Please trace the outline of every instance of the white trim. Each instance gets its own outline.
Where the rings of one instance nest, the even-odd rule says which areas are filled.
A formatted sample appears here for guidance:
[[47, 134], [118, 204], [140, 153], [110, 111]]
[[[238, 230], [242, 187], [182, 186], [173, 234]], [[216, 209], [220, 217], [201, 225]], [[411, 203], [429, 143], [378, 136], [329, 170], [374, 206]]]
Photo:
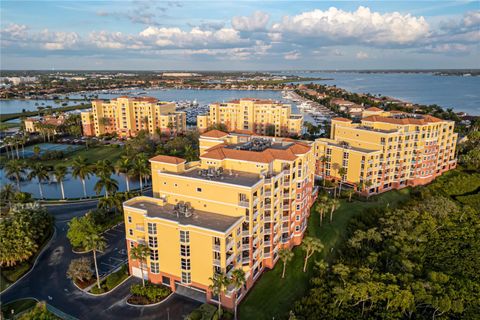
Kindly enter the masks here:
[[250, 187], [236, 184], [218, 181], [212, 181], [204, 179], [200, 179], [195, 177], [189, 177], [179, 174], [171, 174], [167, 172], [165, 172], [159, 169], [157, 172], [158, 175], [166, 175], [172, 177], [181, 178], [189, 180], [199, 180], [208, 184], [223, 184], [231, 186], [235, 186], [237, 188], [241, 188], [250, 190], [255, 188], [258, 184], [262, 182], [263, 180], [259, 178], [260, 179], [257, 183]]

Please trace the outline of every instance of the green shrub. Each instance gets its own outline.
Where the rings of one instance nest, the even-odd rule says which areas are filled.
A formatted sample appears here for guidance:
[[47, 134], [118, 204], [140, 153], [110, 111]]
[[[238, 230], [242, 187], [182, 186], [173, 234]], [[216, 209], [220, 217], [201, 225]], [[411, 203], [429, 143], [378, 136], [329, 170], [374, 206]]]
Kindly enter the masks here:
[[111, 274], [106, 278], [105, 282], [107, 290], [109, 291], [116, 287], [118, 284], [128, 277], [128, 274], [126, 265], [123, 265], [121, 269]]
[[147, 283], [144, 288], [141, 284], [135, 284], [131, 286], [131, 294], [133, 295], [147, 298], [151, 302], [156, 302], [160, 301], [168, 296], [171, 292], [170, 288], [163, 286], [154, 285], [150, 283]]
[[199, 309], [192, 311], [187, 317], [188, 320], [202, 320], [203, 318], [203, 314]]
[[102, 285], [99, 289], [97, 285], [95, 285], [90, 291], [91, 293], [96, 294], [101, 294], [107, 291], [105, 289]]

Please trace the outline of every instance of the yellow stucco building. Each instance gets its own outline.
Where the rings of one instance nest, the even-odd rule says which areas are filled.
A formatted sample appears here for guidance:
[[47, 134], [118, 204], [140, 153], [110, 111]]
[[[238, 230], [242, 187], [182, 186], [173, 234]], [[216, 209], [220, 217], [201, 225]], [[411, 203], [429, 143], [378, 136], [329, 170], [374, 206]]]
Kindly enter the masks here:
[[[330, 139], [320, 138], [315, 141], [315, 153], [317, 160], [317, 174], [330, 180], [342, 180], [345, 184], [357, 187], [362, 184], [360, 191], [366, 194], [372, 194], [394, 189], [425, 184], [430, 182], [438, 176], [456, 166], [455, 149], [458, 135], [454, 132], [454, 122], [440, 119], [427, 115], [417, 115], [394, 111], [390, 112], [375, 108], [366, 109], [360, 123], [354, 123], [350, 119], [340, 118], [332, 118]], [[342, 177], [339, 172], [341, 167], [347, 170]]]
[[81, 116], [84, 135], [91, 136], [98, 136], [103, 134], [116, 132], [119, 136], [124, 137], [135, 136], [141, 129], [153, 134], [159, 129], [163, 132], [170, 133], [177, 133], [186, 131], [186, 116], [184, 112], [177, 112], [175, 103], [161, 102], [152, 97], [143, 97], [133, 98], [125, 96], [121, 96], [110, 101], [98, 100], [92, 101], [92, 111], [82, 112]]
[[210, 105], [209, 113], [205, 115], [201, 115], [197, 117], [197, 126], [200, 132], [205, 132], [210, 126], [221, 124], [225, 125], [227, 131], [231, 132], [239, 130], [247, 130], [261, 135], [280, 136], [298, 136], [302, 134], [303, 120], [302, 114], [292, 114], [290, 105], [271, 100], [267, 100], [248, 98], [241, 99], [223, 103], [214, 103]]
[[[248, 134], [228, 133], [214, 130], [202, 134], [200, 138], [200, 160], [188, 163], [178, 157], [158, 156], [150, 159], [152, 171], [153, 197], [136, 197], [124, 203], [124, 209], [127, 244], [128, 249], [141, 243], [148, 245], [152, 252], [144, 265], [146, 277], [154, 283], [163, 283], [179, 293], [199, 297], [206, 301], [217, 301], [208, 288], [215, 273], [226, 273], [229, 277], [234, 269], [242, 269], [246, 272], [247, 284], [237, 292], [230, 286], [221, 300], [226, 307], [232, 307], [234, 299], [241, 300], [265, 268], [272, 268], [278, 260], [278, 250], [282, 247], [290, 247], [300, 244], [306, 228], [310, 208], [318, 191], [313, 187], [316, 160], [314, 156], [313, 143], [272, 137], [264, 138]], [[138, 261], [129, 259], [130, 272], [136, 276], [141, 276]]]

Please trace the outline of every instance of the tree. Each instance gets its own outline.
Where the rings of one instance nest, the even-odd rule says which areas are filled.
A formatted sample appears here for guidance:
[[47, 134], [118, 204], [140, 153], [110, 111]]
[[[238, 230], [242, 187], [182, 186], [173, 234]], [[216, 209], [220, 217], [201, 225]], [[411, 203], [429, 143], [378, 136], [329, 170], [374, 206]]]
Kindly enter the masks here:
[[289, 261], [293, 259], [294, 255], [293, 251], [290, 250], [286, 248], [283, 248], [278, 251], [279, 258], [282, 260], [283, 264], [282, 278], [286, 277], [285, 276], [286, 266]]
[[18, 160], [9, 160], [5, 165], [5, 171], [7, 176], [9, 177], [13, 177], [16, 179], [17, 185], [17, 189], [19, 192], [21, 191], [20, 186], [20, 181], [22, 178], [23, 174], [25, 174], [25, 169], [26, 165], [24, 161]]
[[100, 283], [97, 263], [96, 254], [97, 251], [101, 251], [105, 250], [106, 246], [106, 243], [104, 237], [99, 235], [96, 233], [89, 233], [82, 243], [84, 247], [87, 251], [92, 251], [93, 253], [93, 257], [95, 269], [97, 284], [97, 285], [100, 290]]
[[41, 151], [41, 148], [37, 145], [36, 144], [33, 148], [33, 150], [35, 157], [36, 158], [38, 159], [40, 155]]
[[308, 260], [312, 255], [323, 250], [324, 246], [320, 240], [320, 239], [312, 237], [307, 237], [303, 240], [302, 247], [305, 252], [305, 258], [304, 263], [303, 272], [306, 272]]
[[323, 187], [325, 187], [326, 179], [325, 172], [326, 174], [326, 163], [328, 158], [326, 156], [322, 156], [320, 157], [320, 161], [322, 164], [322, 173], [323, 183]]
[[88, 165], [86, 159], [82, 157], [78, 157], [73, 160], [72, 167], [72, 176], [81, 180], [83, 188], [84, 196], [86, 199], [87, 195], [85, 182], [86, 178], [87, 180], [93, 172], [92, 167]]
[[98, 228], [95, 224], [90, 214], [80, 217], [76, 217], [72, 218], [68, 225], [69, 227], [67, 232], [67, 236], [72, 246], [77, 248], [82, 247], [85, 240], [89, 235], [94, 234], [98, 234], [100, 233]]
[[29, 320], [33, 319], [44, 320], [55, 320], [59, 318], [55, 316], [55, 315], [48, 311], [48, 310], [45, 303], [43, 302], [39, 302], [34, 308], [27, 312], [21, 315], [18, 319], [21, 320]]
[[337, 209], [338, 209], [340, 205], [340, 201], [338, 199], [332, 198], [334, 199], [330, 199], [329, 203], [330, 209], [330, 222], [334, 221], [333, 220], [333, 212]]
[[225, 274], [221, 273], [215, 273], [214, 276], [209, 278], [209, 279], [211, 283], [209, 286], [210, 291], [211, 290], [213, 295], [218, 296], [218, 311], [219, 319], [221, 318], [222, 314], [221, 302], [221, 298], [230, 282], [228, 278]]
[[117, 161], [115, 166], [115, 170], [117, 174], [123, 174], [125, 177], [126, 187], [128, 192], [130, 192], [130, 186], [129, 182], [133, 167], [132, 161], [127, 157], [123, 157]]
[[321, 226], [323, 222], [323, 218], [325, 214], [325, 211], [328, 210], [329, 206], [329, 200], [328, 196], [324, 195], [319, 199], [319, 200], [317, 203], [316, 210], [319, 211], [320, 217], [320, 224]]
[[142, 284], [145, 288], [145, 284], [143, 266], [144, 262], [146, 262], [148, 257], [150, 254], [150, 250], [147, 246], [142, 244], [138, 244], [138, 245], [130, 249], [130, 253], [131, 259], [136, 260], [139, 262], [140, 269], [141, 269], [142, 280]]
[[90, 259], [86, 257], [81, 257], [83, 258], [73, 259], [70, 263], [67, 272], [67, 277], [70, 279], [77, 280], [80, 282], [89, 281], [93, 276], [91, 265], [91, 261]]
[[98, 177], [99, 176], [110, 177], [114, 172], [114, 167], [109, 160], [103, 159], [105, 160], [100, 160], [95, 163], [93, 167], [94, 167], [95, 170], [94, 170]]
[[347, 173], [347, 169], [344, 167], [340, 167], [338, 170], [339, 176], [340, 174], [339, 191], [339, 197], [341, 194], [343, 181], [345, 176]]
[[138, 176], [139, 176], [140, 188], [140, 189], [143, 194], [143, 182], [142, 180], [150, 174], [150, 170], [148, 164], [148, 160], [145, 154], [143, 153], [137, 155], [134, 159], [133, 163], [133, 169]]
[[109, 176], [105, 176], [101, 175], [96, 183], [94, 187], [94, 189], [97, 195], [101, 193], [102, 189], [105, 189], [105, 198], [108, 198], [110, 194], [116, 192], [118, 189], [118, 182], [114, 179]]
[[67, 173], [67, 167], [63, 165], [59, 165], [55, 167], [54, 174], [56, 180], [60, 185], [62, 197], [62, 199], [65, 199], [65, 195], [63, 181], [64, 180]]
[[235, 290], [234, 305], [234, 319], [237, 319], [237, 299], [238, 291], [245, 285], [246, 281], [246, 275], [244, 270], [242, 269], [236, 269], [232, 271], [232, 275], [230, 281], [230, 283], [234, 286]]
[[40, 163], [34, 163], [30, 168], [30, 172], [28, 173], [27, 178], [31, 180], [35, 178], [37, 179], [40, 193], [40, 199], [44, 199], [42, 184], [43, 181], [48, 181], [50, 178], [48, 168]]
[[0, 191], [0, 198], [2, 205], [6, 204], [7, 203], [9, 207], [10, 207], [13, 200], [14, 200], [16, 191], [14, 186], [11, 184], [6, 184], [4, 185], [3, 185], [1, 190]]

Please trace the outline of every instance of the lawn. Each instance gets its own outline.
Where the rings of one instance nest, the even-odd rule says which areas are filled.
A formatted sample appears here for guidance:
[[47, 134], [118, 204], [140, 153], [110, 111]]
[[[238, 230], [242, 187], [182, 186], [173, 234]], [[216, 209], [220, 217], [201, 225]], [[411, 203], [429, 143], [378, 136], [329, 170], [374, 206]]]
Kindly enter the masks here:
[[[309, 284], [309, 280], [313, 275], [313, 261], [320, 258], [320, 255], [311, 258], [307, 273], [302, 273], [304, 253], [299, 246], [293, 249], [295, 256], [288, 264], [285, 278], [281, 280], [282, 264], [280, 260], [274, 269], [264, 273], [239, 307], [239, 314], [241, 319], [280, 319], [285, 317], [292, 308], [294, 302], [306, 294]], [[342, 242], [344, 233], [351, 218], [365, 211], [364, 209], [387, 206], [394, 207], [409, 198], [409, 188], [398, 191], [391, 191], [379, 196], [374, 200], [367, 202], [356, 201], [349, 203], [341, 199], [341, 206], [334, 214], [333, 223], [324, 222], [323, 226], [319, 226], [319, 216], [312, 208], [312, 214], [309, 219], [309, 224], [307, 230], [307, 236], [312, 236], [320, 238], [325, 247], [321, 255], [328, 261], [332, 256], [334, 249]]]
[[54, 166], [60, 164], [60, 163], [66, 166], [71, 166], [74, 158], [76, 158], [80, 156], [85, 158], [90, 163], [94, 163], [99, 160], [103, 160], [105, 159], [110, 161], [113, 163], [117, 161], [121, 156], [123, 152], [123, 148], [116, 146], [103, 146], [91, 147], [87, 149], [85, 148], [80, 149], [68, 154], [64, 159], [58, 160], [48, 160], [42, 162], [46, 165]]
[[[4, 319], [11, 319], [20, 313], [21, 313], [34, 307], [37, 303], [37, 301], [33, 299], [22, 299], [6, 304], [2, 304], [1, 309], [2, 314]], [[12, 312], [13, 309], [13, 314]]]

